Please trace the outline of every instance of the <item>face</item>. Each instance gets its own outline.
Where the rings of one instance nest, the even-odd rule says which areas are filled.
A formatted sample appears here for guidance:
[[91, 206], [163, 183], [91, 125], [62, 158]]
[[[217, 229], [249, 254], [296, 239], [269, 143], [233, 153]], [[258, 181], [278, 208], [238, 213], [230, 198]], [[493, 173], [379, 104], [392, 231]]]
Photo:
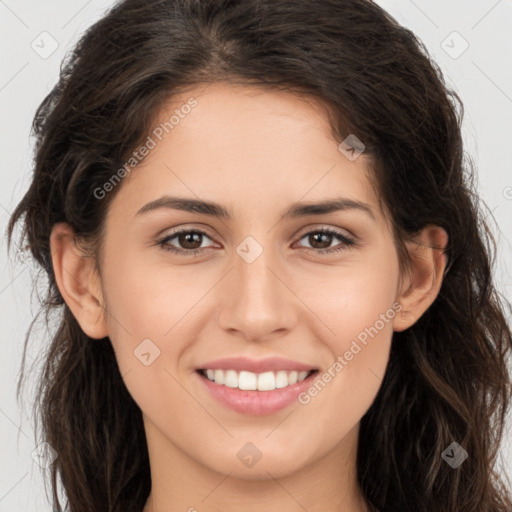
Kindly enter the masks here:
[[[340, 457], [354, 449], [360, 420], [374, 400], [387, 366], [399, 291], [399, 263], [391, 231], [368, 179], [368, 160], [364, 153], [354, 160], [340, 150], [319, 105], [288, 93], [216, 83], [173, 98], [161, 112], [155, 127], [178, 111], [170, 129], [153, 131], [142, 162], [125, 176], [109, 208], [101, 258], [101, 290], [108, 314], [106, 321], [124, 383], [143, 412], [149, 446], [169, 454], [177, 451], [205, 468], [251, 479], [264, 478], [268, 471], [276, 478], [307, 467], [329, 457]], [[205, 207], [187, 211], [185, 200], [217, 204], [225, 215], [215, 215]], [[338, 208], [328, 210], [291, 208], [341, 200]], [[255, 381], [263, 390], [250, 390]], [[169, 199], [182, 198], [181, 204]]]

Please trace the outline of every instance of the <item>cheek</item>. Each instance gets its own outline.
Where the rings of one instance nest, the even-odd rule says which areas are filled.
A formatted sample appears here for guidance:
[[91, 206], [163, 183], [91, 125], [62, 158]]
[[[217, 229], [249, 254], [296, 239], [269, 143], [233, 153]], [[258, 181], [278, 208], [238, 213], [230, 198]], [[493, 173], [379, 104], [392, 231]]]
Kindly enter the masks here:
[[104, 285], [108, 310], [108, 321], [109, 335], [124, 382], [131, 396], [146, 415], [172, 419], [172, 410], [187, 410], [191, 405], [190, 396], [179, 383], [183, 377], [176, 367], [187, 347], [188, 339], [193, 339], [197, 324], [194, 320], [194, 306], [202, 295], [190, 282], [184, 272], [156, 268], [141, 261], [137, 262], [128, 256], [113, 263], [104, 265]]
[[205, 281], [200, 279], [184, 266], [178, 266], [173, 269], [158, 262], [154, 264], [142, 255], [128, 254], [121, 255], [117, 254], [109, 262], [105, 262], [104, 280], [109, 312], [109, 331], [114, 342], [122, 338], [133, 348], [146, 338], [153, 340], [161, 349], [173, 335], [173, 331], [191, 323], [190, 318], [194, 317], [194, 307], [209, 286]]
[[377, 250], [356, 253], [337, 267], [309, 267], [296, 274], [295, 290], [299, 290], [300, 297], [314, 315], [308, 315], [322, 321], [318, 323], [326, 334], [323, 339], [338, 353], [342, 353], [347, 349], [347, 345], [360, 334], [363, 339], [365, 330], [376, 324], [378, 332], [383, 331], [384, 337], [390, 337], [395, 311], [392, 307], [397, 301], [397, 287], [399, 276], [399, 268], [396, 254], [393, 245], [382, 243]]
[[[315, 287], [303, 288], [303, 300], [317, 315], [322, 321], [317, 336], [329, 350], [330, 362], [312, 385], [298, 401], [309, 410], [308, 422], [329, 436], [325, 429], [325, 425], [335, 424], [349, 428], [360, 420], [371, 405], [380, 387], [387, 366], [393, 333], [393, 322], [400, 306], [397, 301], [396, 292], [399, 270], [395, 252], [391, 249], [387, 252], [383, 250], [370, 260], [360, 261], [323, 277], [316, 276]], [[330, 403], [334, 407], [324, 407]]]

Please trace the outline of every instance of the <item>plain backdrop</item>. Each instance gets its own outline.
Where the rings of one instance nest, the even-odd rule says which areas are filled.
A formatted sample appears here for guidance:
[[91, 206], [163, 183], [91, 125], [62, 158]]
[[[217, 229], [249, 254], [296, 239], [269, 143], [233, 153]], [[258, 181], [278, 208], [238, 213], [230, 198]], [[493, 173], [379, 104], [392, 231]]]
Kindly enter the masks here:
[[[480, 193], [497, 223], [495, 231], [500, 246], [494, 270], [500, 292], [512, 300], [511, 262], [512, 218], [512, 172], [510, 150], [512, 146], [512, 0], [379, 0], [378, 4], [387, 10], [401, 23], [418, 35], [441, 68], [450, 86], [458, 92], [465, 106], [464, 131], [466, 149], [476, 163]], [[114, 2], [106, 0], [0, 0], [0, 225], [3, 233], [10, 214], [28, 186], [31, 172], [32, 144], [30, 129], [35, 110], [57, 80], [61, 60], [85, 29], [100, 17]], [[24, 337], [30, 322], [38, 310], [37, 296], [32, 294], [33, 269], [31, 264], [16, 264], [8, 256], [2, 232], [2, 250], [0, 254], [0, 335], [1, 339], [0, 402], [0, 512], [51, 511], [45, 497], [41, 469], [32, 456], [36, 445], [32, 428], [30, 384], [23, 409], [17, 404], [15, 394]], [[500, 454], [501, 470], [512, 474], [511, 419], [508, 420], [509, 430]], [[27, 358], [31, 362], [49, 338], [40, 328], [34, 333]], [[32, 385], [38, 374], [31, 371]]]

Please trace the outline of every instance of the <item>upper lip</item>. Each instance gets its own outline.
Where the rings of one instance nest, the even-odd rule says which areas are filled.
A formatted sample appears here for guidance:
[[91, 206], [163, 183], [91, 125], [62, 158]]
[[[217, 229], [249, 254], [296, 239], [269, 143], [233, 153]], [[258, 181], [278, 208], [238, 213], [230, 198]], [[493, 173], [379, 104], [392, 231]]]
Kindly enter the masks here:
[[263, 359], [252, 359], [245, 357], [230, 357], [204, 363], [198, 369], [220, 369], [225, 370], [232, 369], [236, 371], [249, 371], [255, 373], [261, 373], [269, 371], [277, 371], [281, 370], [292, 371], [309, 371], [317, 369], [310, 365], [301, 363], [296, 361], [280, 357], [271, 357]]

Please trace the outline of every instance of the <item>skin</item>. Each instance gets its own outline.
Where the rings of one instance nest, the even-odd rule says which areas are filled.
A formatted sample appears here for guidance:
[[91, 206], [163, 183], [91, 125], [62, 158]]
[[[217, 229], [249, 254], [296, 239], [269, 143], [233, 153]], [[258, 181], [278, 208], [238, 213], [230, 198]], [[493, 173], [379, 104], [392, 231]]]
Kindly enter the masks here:
[[[448, 241], [445, 230], [429, 224], [418, 236], [419, 244], [407, 242], [412, 261], [410, 273], [401, 272], [389, 224], [367, 177], [368, 160], [364, 153], [352, 162], [340, 151], [320, 104], [288, 93], [258, 88], [217, 83], [195, 88], [169, 101], [156, 121], [165, 120], [192, 96], [198, 104], [146, 157], [138, 167], [124, 178], [109, 208], [98, 273], [73, 241], [71, 228], [63, 223], [55, 225], [51, 239], [53, 264], [59, 289], [86, 334], [97, 340], [109, 335], [125, 384], [142, 411], [150, 456], [152, 492], [143, 512], [184, 511], [328, 511], [363, 512], [368, 510], [356, 480], [356, 457], [360, 421], [376, 397], [387, 365], [393, 332], [409, 328], [431, 304], [439, 292], [446, 261], [442, 251]], [[296, 403], [274, 414], [259, 417], [237, 413], [214, 401], [194, 371], [201, 363], [223, 357], [245, 355], [256, 359], [274, 355], [310, 364], [324, 373], [362, 331], [373, 324], [397, 302], [402, 308], [307, 405]], [[136, 215], [142, 206], [166, 194], [216, 202], [230, 210], [231, 220], [166, 208]], [[340, 196], [369, 204], [373, 216], [357, 208], [280, 221], [281, 215], [296, 201], [312, 203]], [[156, 241], [180, 227], [205, 231], [193, 247], [202, 247], [200, 256], [175, 255], [158, 245]], [[305, 235], [324, 226], [356, 240], [356, 245], [322, 256], [322, 250], [345, 245], [335, 236], [317, 240]], [[160, 349], [160, 356], [147, 366], [134, 356], [134, 350], [148, 337]], [[250, 265], [235, 250], [247, 236], [252, 236], [264, 250]], [[241, 463], [236, 453], [249, 441], [261, 452], [261, 459], [250, 468]], [[187, 251], [183, 238], [176, 237], [167, 243]]]

